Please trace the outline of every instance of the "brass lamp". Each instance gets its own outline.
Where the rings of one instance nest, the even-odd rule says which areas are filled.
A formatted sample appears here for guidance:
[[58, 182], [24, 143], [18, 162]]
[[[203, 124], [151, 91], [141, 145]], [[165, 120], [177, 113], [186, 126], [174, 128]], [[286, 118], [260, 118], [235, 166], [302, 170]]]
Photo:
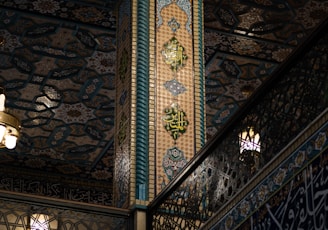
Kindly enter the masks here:
[[3, 88], [0, 88], [0, 148], [5, 148], [12, 149], [16, 147], [17, 140], [19, 136], [20, 126], [21, 128], [20, 122], [17, 118], [6, 111], [5, 106], [5, 97]]

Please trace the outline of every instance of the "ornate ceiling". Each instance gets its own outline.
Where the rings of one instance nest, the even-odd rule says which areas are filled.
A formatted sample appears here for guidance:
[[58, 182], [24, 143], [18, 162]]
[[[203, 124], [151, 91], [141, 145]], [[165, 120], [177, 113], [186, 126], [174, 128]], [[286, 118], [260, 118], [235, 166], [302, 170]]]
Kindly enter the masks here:
[[[0, 189], [43, 195], [104, 205], [112, 205], [113, 144], [115, 109], [115, 54], [116, 50], [115, 35], [116, 26], [115, 1], [89, 0], [70, 1], [44, 0], [0, 0], [0, 7], [0, 61], [0, 84], [6, 88], [7, 106], [22, 122], [22, 134], [16, 149], [11, 151], [4, 149], [0, 149]], [[205, 40], [207, 135], [211, 137], [239, 107], [247, 98], [311, 32], [328, 14], [328, 1], [318, 0], [297, 0], [281, 1], [259, 0], [204, 0]]]

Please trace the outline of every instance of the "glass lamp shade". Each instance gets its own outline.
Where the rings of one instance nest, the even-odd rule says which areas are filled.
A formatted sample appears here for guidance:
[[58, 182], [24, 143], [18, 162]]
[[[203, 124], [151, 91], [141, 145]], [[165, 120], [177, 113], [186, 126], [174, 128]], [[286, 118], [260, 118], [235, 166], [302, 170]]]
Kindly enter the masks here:
[[0, 89], [0, 148], [7, 147], [5, 148], [12, 149], [16, 147], [16, 143], [19, 136], [20, 128], [20, 121], [14, 116], [5, 111], [5, 100], [6, 98], [3, 92], [4, 90], [1, 86]]
[[0, 111], [0, 148], [4, 148], [5, 147], [9, 149], [11, 149], [15, 148], [17, 140], [19, 136], [20, 128], [20, 121], [14, 116], [10, 114], [5, 111]]
[[0, 111], [4, 111], [5, 109], [5, 95], [4, 94], [0, 94]]
[[260, 163], [260, 154], [261, 148], [260, 137], [259, 133], [255, 132], [253, 128], [254, 127], [247, 127], [247, 129], [243, 130], [239, 135], [239, 144], [240, 149], [239, 160], [245, 164], [252, 174], [256, 172], [258, 170]]
[[6, 148], [10, 149], [14, 149], [16, 146], [17, 141], [17, 137], [13, 135], [7, 135], [5, 138], [5, 144]]
[[260, 137], [259, 133], [256, 133], [252, 127], [248, 127], [246, 130], [242, 131], [239, 135], [240, 153], [241, 153], [245, 150], [260, 152], [260, 148], [261, 144], [260, 141]]
[[33, 230], [48, 230], [50, 229], [49, 224], [49, 216], [44, 214], [33, 214], [30, 219], [30, 229]]

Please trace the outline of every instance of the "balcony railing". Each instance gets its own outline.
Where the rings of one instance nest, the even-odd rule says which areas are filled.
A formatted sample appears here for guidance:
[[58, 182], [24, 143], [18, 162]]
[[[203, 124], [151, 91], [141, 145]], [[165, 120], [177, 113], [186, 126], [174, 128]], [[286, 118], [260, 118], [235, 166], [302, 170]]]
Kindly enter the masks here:
[[[212, 140], [201, 150], [154, 200], [148, 207], [148, 229], [198, 229], [212, 216], [232, 199], [235, 194], [241, 191], [246, 184], [262, 169], [292, 140], [320, 114], [328, 107], [328, 24], [326, 19], [299, 48], [295, 50], [291, 55], [268, 79], [231, 118], [222, 128]], [[258, 146], [254, 147], [252, 143], [241, 152], [241, 142], [240, 138], [243, 131], [245, 131], [249, 141], [256, 135]]]
[[0, 198], [0, 230], [19, 229], [23, 230], [32, 229], [67, 230], [78, 230], [86, 229], [90, 230], [95, 229], [115, 229], [126, 230], [133, 229], [133, 215], [130, 210], [122, 209], [113, 207], [103, 206], [95, 204], [88, 204], [80, 202], [67, 201], [54, 198], [44, 197], [7, 191], [1, 191]]

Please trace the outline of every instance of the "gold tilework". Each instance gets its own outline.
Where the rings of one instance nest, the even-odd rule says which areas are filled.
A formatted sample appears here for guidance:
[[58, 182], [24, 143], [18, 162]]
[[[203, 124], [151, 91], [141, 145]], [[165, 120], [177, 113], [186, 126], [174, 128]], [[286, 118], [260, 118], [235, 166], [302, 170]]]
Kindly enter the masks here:
[[[194, 84], [193, 61], [193, 37], [185, 28], [188, 19], [186, 13], [182, 10], [174, 3], [162, 8], [161, 15], [163, 19], [163, 24], [157, 28], [156, 35], [156, 177], [156, 191], [157, 193], [161, 191], [163, 183], [168, 184], [169, 180], [164, 171], [162, 164], [164, 155], [165, 155], [167, 150], [175, 146], [183, 152], [186, 159], [190, 160], [195, 153], [195, 139], [194, 126], [195, 128], [194, 117], [195, 110], [194, 103]], [[180, 109], [186, 113], [186, 119], [190, 122], [187, 127], [187, 131], [183, 134], [175, 141], [165, 129], [162, 118], [165, 114], [163, 109], [170, 107], [172, 103], [178, 103]], [[177, 72], [172, 71], [169, 65], [165, 63], [164, 58], [161, 52], [164, 48], [164, 44], [168, 42], [174, 36], [184, 48], [187, 59], [184, 67], [179, 68]], [[164, 83], [175, 78], [178, 82], [182, 83], [187, 90], [183, 93], [176, 96], [172, 95], [164, 86]], [[168, 25], [168, 23], [174, 17], [181, 27], [174, 33]]]
[[[203, 53], [204, 49], [204, 38], [203, 40], [204, 29], [203, 24], [200, 23], [204, 21], [203, 13], [199, 16], [199, 12], [203, 12], [203, 3], [194, 1], [193, 6], [193, 15], [197, 15], [196, 16], [198, 20], [193, 20], [193, 24], [194, 60], [194, 79], [195, 101], [195, 108], [199, 108], [195, 110], [195, 141], [196, 151], [199, 151], [204, 144], [206, 139], [206, 134], [205, 130], [206, 124], [205, 125], [206, 119], [204, 118], [206, 113], [205, 108], [205, 101], [204, 103], [206, 97], [205, 92], [205, 74], [204, 57]], [[199, 109], [203, 106], [203, 110]], [[204, 84], [200, 84], [201, 81]]]
[[[185, 27], [188, 20], [188, 16], [185, 11], [173, 2], [161, 10], [161, 15], [163, 19], [163, 24], [157, 28], [156, 23], [156, 6], [157, 1], [151, 0], [149, 5], [149, 99], [148, 103], [149, 107], [148, 117], [149, 119], [149, 134], [148, 138], [149, 150], [148, 167], [149, 165], [148, 178], [148, 200], [151, 200], [161, 191], [163, 183], [167, 184], [169, 180], [162, 165], [164, 156], [169, 148], [176, 147], [182, 151], [186, 160], [190, 160], [199, 148], [199, 142], [195, 132], [199, 135], [199, 126], [200, 112], [199, 114], [200, 101], [194, 101], [199, 98], [199, 74], [195, 74], [194, 71], [198, 72], [199, 65], [194, 66], [194, 55], [200, 55], [193, 53], [194, 45], [199, 45], [194, 39], [192, 34]], [[129, 174], [128, 199], [124, 204], [124, 207], [138, 205], [147, 205], [148, 201], [138, 200], [136, 198], [136, 92], [137, 84], [136, 80], [137, 40], [138, 40], [137, 33], [138, 26], [137, 21], [137, 1], [131, 1], [132, 13], [132, 18], [128, 21], [120, 24], [119, 31], [123, 32], [130, 24], [129, 39], [119, 45], [117, 59], [119, 60], [123, 52], [123, 48], [127, 48], [129, 55], [129, 73], [127, 74], [125, 82], [121, 82], [117, 76], [116, 99], [117, 97], [116, 116], [117, 119], [121, 118], [124, 113], [128, 118], [127, 123], [129, 128], [126, 141], [122, 145], [118, 146], [118, 140], [115, 141], [116, 154], [120, 157], [117, 159], [126, 159], [129, 163], [127, 168], [121, 168], [114, 177], [118, 179], [121, 173]], [[164, 109], [170, 107], [173, 103], [177, 103], [180, 109], [184, 111], [189, 122], [186, 132], [175, 141], [165, 129], [162, 118], [165, 114]], [[164, 46], [172, 37], [176, 38], [180, 45], [184, 47], [184, 54], [188, 57], [183, 66], [175, 73], [165, 62], [162, 53]], [[175, 96], [165, 88], [164, 83], [175, 79], [185, 87], [187, 91]], [[168, 23], [173, 17], [180, 25], [180, 27], [174, 34]], [[127, 90], [128, 94], [124, 105], [119, 105], [119, 99], [123, 90]], [[120, 191], [116, 189], [115, 193], [119, 196]], [[115, 130], [117, 137], [120, 130]], [[119, 169], [120, 162], [115, 164]], [[118, 38], [122, 38], [122, 34], [118, 34]], [[116, 119], [116, 124], [120, 121]], [[191, 11], [188, 15], [192, 15]]]
[[155, 164], [156, 166], [155, 157], [156, 144], [155, 135], [156, 129], [155, 125], [155, 121], [156, 117], [155, 118], [156, 107], [155, 109], [156, 101], [156, 91], [155, 87], [156, 83], [155, 76], [156, 71], [155, 67], [156, 63], [155, 55], [155, 30], [156, 26], [155, 17], [156, 19], [155, 10], [155, 0], [150, 0], [149, 3], [149, 11], [150, 9], [149, 16], [150, 14], [149, 23], [149, 66], [149, 108], [149, 173], [148, 196], [149, 200], [153, 200], [155, 196], [155, 186], [156, 182], [155, 175]]

